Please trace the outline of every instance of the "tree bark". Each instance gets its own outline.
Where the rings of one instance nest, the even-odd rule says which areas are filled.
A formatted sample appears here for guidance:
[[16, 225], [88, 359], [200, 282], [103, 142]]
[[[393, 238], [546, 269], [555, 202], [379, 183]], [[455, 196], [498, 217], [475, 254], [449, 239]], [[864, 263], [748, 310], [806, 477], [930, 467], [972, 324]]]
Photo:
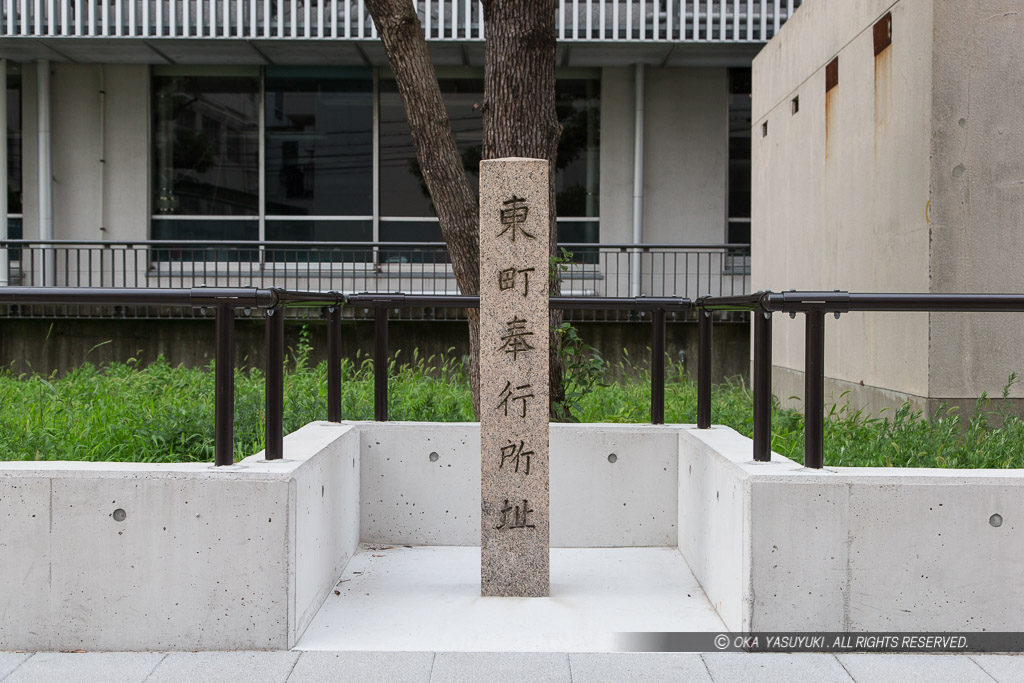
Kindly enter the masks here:
[[[549, 251], [553, 257], [558, 257], [555, 184], [556, 160], [561, 129], [555, 108], [556, 0], [483, 0], [486, 44], [483, 115], [483, 143], [482, 158], [523, 157], [547, 159], [549, 166], [549, 218], [550, 232]], [[556, 332], [562, 321], [562, 311], [552, 310], [550, 317], [550, 396], [552, 406], [565, 400], [559, 338]], [[560, 280], [553, 276], [550, 280], [550, 295], [560, 294]], [[552, 408], [551, 417], [557, 417]]]
[[[419, 165], [438, 217], [443, 237], [448, 247], [454, 275], [462, 294], [479, 294], [479, 228], [477, 200], [468, 183], [420, 23], [410, 0], [366, 0], [366, 4], [383, 43], [405, 110]], [[479, 416], [479, 316], [475, 310], [468, 310], [470, 346], [470, 379], [475, 413]]]
[[[486, 51], [483, 115], [483, 159], [517, 156], [549, 160], [550, 252], [557, 256], [557, 241], [554, 181], [558, 140], [561, 130], [555, 109], [555, 0], [484, 0]], [[385, 49], [404, 105], [419, 165], [436, 211], [461, 293], [479, 294], [479, 207], [466, 178], [420, 23], [410, 0], [365, 0]], [[552, 403], [565, 400], [558, 337], [554, 331], [563, 320], [560, 310], [551, 314], [550, 391]], [[479, 316], [476, 310], [468, 310], [470, 341], [470, 378], [475, 412], [479, 417]], [[551, 294], [557, 295], [561, 289], [558, 280], [551, 279]]]

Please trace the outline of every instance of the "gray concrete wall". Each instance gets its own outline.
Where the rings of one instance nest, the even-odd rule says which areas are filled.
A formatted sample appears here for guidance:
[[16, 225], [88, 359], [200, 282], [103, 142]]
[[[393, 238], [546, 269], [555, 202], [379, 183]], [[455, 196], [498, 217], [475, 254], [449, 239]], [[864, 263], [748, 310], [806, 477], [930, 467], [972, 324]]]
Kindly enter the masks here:
[[261, 452], [240, 462], [238, 467], [214, 468], [207, 463], [182, 463], [0, 462], [0, 548], [18, 547], [18, 552], [0, 552], [0, 576], [17, 578], [17, 590], [0, 590], [0, 650], [283, 650], [294, 646], [358, 546], [360, 497], [358, 431], [351, 426], [312, 423], [284, 438], [284, 459], [266, 462]]
[[106, 103], [106, 179], [104, 185], [104, 201], [106, 208], [104, 215], [105, 239], [149, 239], [151, 149], [149, 105], [149, 68], [145, 65], [107, 65], [105, 79]]
[[[725, 238], [728, 163], [728, 70], [723, 68], [648, 68], [645, 73], [644, 196], [643, 209], [644, 241], [651, 243], [722, 243]], [[607, 243], [632, 242], [633, 161], [634, 147], [634, 68], [603, 68], [602, 76], [601, 149], [601, 241]]]
[[680, 429], [678, 547], [729, 631], [765, 631], [1017, 631], [1024, 623], [1024, 595], [1006, 588], [1018, 582], [1021, 534], [1002, 511], [1019, 509], [1024, 501], [1024, 478], [1019, 470], [981, 470], [839, 467], [813, 471], [774, 453], [769, 463], [751, 461], [751, 441], [728, 428], [716, 427], [708, 430]]
[[[101, 239], [140, 240], [149, 238], [149, 71], [146, 65], [51, 64], [51, 124], [54, 238], [94, 240]], [[27, 64], [23, 70], [23, 166], [24, 208], [23, 221], [25, 238], [38, 238], [38, 170], [37, 64]], [[102, 115], [100, 90], [106, 92]]]
[[[934, 45], [934, 96], [931, 106], [931, 195], [930, 218], [931, 244], [931, 290], [937, 292], [1024, 292], [1024, 271], [1020, 263], [1024, 248], [1024, 52], [1024, 11], [1019, 0], [935, 2]], [[982, 391], [998, 396], [1010, 373], [1024, 371], [1019, 341], [1024, 335], [1024, 314], [932, 314], [929, 328], [930, 396], [942, 399], [978, 396]], [[1017, 385], [1010, 395], [1024, 397], [1024, 387]]]
[[[810, 0], [754, 60], [752, 289], [843, 289], [853, 291], [929, 291], [929, 121], [932, 102], [932, 3], [925, 1], [839, 3]], [[826, 375], [849, 387], [865, 388], [854, 393], [859, 406], [876, 407], [908, 399], [920, 401], [929, 394], [928, 314], [860, 314], [828, 319], [826, 326]], [[802, 374], [804, 320], [775, 316], [774, 363], [780, 370]], [[887, 10], [893, 16], [893, 43], [876, 57], [873, 50], [872, 25]], [[839, 84], [826, 95], [825, 68], [835, 55], [839, 58]], [[791, 396], [792, 383], [774, 387], [782, 399]], [[799, 98], [799, 111], [792, 112], [792, 99]]]
[[644, 241], [654, 243], [721, 243], [725, 240], [728, 160], [728, 71], [723, 68], [687, 68], [683, 69], [649, 69], [646, 76], [644, 198]]
[[[1024, 18], [1014, 0], [933, 3], [921, 0], [838, 3], [810, 0], [754, 61], [753, 288], [846, 289], [855, 291], [1012, 292], [1024, 289], [1018, 257], [1024, 247], [1024, 192], [1020, 160], [1024, 139], [1019, 113], [1024, 110]], [[1024, 370], [1013, 341], [1024, 335], [1024, 315], [934, 314], [858, 314], [827, 322], [826, 375], [858, 396], [859, 405], [874, 408], [906, 399], [932, 410], [945, 402], [969, 407], [983, 391], [998, 397], [1011, 372]], [[784, 397], [803, 369], [803, 320], [778, 319], [775, 329], [775, 363], [785, 380], [775, 388]], [[892, 45], [874, 56], [871, 26], [887, 11], [892, 12]], [[827, 97], [824, 92], [824, 65], [835, 55], [839, 56], [839, 84]], [[799, 113], [791, 113], [791, 100], [800, 96]], [[1013, 387], [1010, 397], [1024, 398], [1022, 387]]]
[[601, 89], [600, 171], [600, 241], [606, 243], [632, 242], [632, 213], [634, 130], [634, 89], [633, 70], [629, 68], [609, 68], [602, 68]]
[[[59, 239], [102, 239], [101, 231], [103, 207], [102, 197], [103, 171], [100, 128], [101, 118], [99, 99], [101, 65], [85, 65], [59, 64], [54, 66], [51, 81], [51, 100], [54, 236]], [[116, 214], [127, 207], [112, 207]]]

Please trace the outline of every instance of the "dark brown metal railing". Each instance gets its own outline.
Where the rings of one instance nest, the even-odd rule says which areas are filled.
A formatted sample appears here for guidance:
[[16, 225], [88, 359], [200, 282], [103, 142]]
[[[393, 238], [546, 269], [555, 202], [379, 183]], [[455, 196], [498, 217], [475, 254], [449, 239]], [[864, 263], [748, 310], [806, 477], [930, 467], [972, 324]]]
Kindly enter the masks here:
[[[837, 317], [848, 312], [1024, 312], [1024, 294], [866, 293], [853, 293], [841, 291], [791, 291], [782, 293], [766, 291], [738, 297], [703, 297], [694, 302], [694, 307], [706, 313], [717, 311], [751, 311], [754, 323], [753, 412], [754, 427], [753, 456], [755, 461], [769, 461], [771, 457], [771, 317], [773, 313], [805, 314], [804, 466], [821, 469], [824, 463], [824, 355], [825, 315], [830, 313]], [[710, 416], [710, 380], [698, 384], [698, 413]], [[710, 332], [706, 341], [701, 335], [701, 363], [710, 356]], [[711, 425], [709, 420], [700, 427]]]
[[[711, 423], [711, 360], [714, 311], [751, 311], [754, 323], [753, 412], [753, 456], [755, 461], [771, 460], [771, 315], [777, 312], [805, 315], [805, 467], [823, 468], [824, 407], [823, 403], [825, 315], [864, 311], [941, 312], [1024, 312], [1024, 294], [861, 294], [845, 292], [789, 292], [783, 293], [761, 292], [745, 296], [703, 297], [692, 303], [688, 298], [660, 297], [550, 297], [550, 308], [565, 310], [620, 310], [652, 312], [651, 424], [664, 424], [665, 346], [666, 313], [698, 310], [699, 334], [697, 427], [707, 430]], [[279, 289], [231, 288], [152, 289], [53, 287], [0, 287], [0, 304], [135, 304], [214, 308], [216, 315], [215, 465], [233, 465], [234, 315], [235, 308], [266, 309], [266, 460], [283, 458], [283, 309], [289, 307], [325, 307], [328, 311], [328, 420], [340, 422], [340, 308], [345, 304], [372, 307], [375, 313], [375, 420], [388, 420], [388, 310], [396, 307], [478, 307], [480, 297], [464, 295], [420, 295], [290, 291]]]
[[[215, 309], [215, 466], [233, 465], [234, 371], [234, 321], [236, 308], [265, 309], [266, 345], [265, 389], [266, 410], [265, 431], [265, 456], [268, 461], [283, 458], [283, 413], [284, 309], [290, 307], [325, 307], [328, 311], [328, 421], [341, 420], [340, 397], [340, 307], [346, 303], [372, 307], [375, 311], [374, 398], [374, 416], [379, 422], [388, 420], [388, 312], [390, 308], [411, 307], [451, 307], [474, 308], [479, 306], [479, 296], [452, 295], [358, 294], [346, 297], [338, 292], [313, 292], [244, 288], [139, 289], [125, 288], [0, 287], [0, 304], [130, 304], [180, 306]], [[655, 424], [664, 424], [665, 342], [665, 316], [667, 312], [686, 312], [692, 304], [685, 298], [654, 298], [550, 297], [550, 307], [564, 310], [582, 310], [586, 309], [648, 311], [652, 312], [652, 378], [651, 421]]]

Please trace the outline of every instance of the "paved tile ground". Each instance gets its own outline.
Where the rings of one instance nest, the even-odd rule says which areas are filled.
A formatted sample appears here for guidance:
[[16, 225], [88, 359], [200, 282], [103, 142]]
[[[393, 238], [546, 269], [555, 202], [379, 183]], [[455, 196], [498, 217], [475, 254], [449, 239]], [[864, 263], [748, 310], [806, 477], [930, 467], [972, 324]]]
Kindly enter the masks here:
[[494, 683], [533, 681], [559, 683], [617, 683], [621, 681], [721, 683], [759, 681], [871, 683], [896, 680], [902, 683], [982, 682], [1015, 683], [1024, 680], [1024, 655], [755, 654], [735, 653], [557, 653], [291, 652], [119, 653], [0, 653], [0, 683], [52, 682], [63, 683], [124, 682], [129, 683], [238, 681], [242, 683], [334, 683], [380, 681], [404, 683], [445, 683], [483, 681]]
[[994, 677], [989, 674], [971, 657], [953, 657], [941, 655], [916, 654], [910, 655], [882, 654], [860, 654], [858, 655], [837, 655], [838, 660], [855, 680], [860, 681], [891, 679], [898, 680], [902, 683], [991, 683]]
[[165, 657], [164, 653], [39, 653], [27, 658], [4, 678], [2, 683], [52, 683], [56, 681], [82, 683], [135, 683], [146, 679], [158, 666]]

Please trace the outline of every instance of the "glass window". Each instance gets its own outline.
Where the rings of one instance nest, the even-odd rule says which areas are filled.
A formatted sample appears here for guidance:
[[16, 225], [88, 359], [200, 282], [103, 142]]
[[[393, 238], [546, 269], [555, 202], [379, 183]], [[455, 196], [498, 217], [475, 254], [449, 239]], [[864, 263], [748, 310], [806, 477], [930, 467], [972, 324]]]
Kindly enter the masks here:
[[[417, 160], [403, 105], [394, 79], [381, 79], [380, 85], [380, 184], [382, 217], [428, 217], [436, 215]], [[483, 79], [440, 78], [439, 83], [457, 146], [473, 192], [477, 193], [482, 141], [482, 123]]]
[[729, 70], [730, 84], [729, 109], [729, 173], [728, 196], [728, 220], [727, 241], [731, 243], [746, 244], [750, 243], [751, 189], [751, 128], [752, 122], [751, 91], [751, 70], [747, 68], [735, 68]]
[[[555, 183], [557, 213], [559, 217], [597, 217], [599, 213], [599, 139], [600, 81], [596, 79], [558, 79], [556, 86], [556, 110], [563, 129], [560, 137], [556, 165], [556, 178]], [[564, 228], [560, 225], [560, 238]]]
[[266, 215], [367, 216], [372, 215], [373, 87], [371, 72], [366, 69], [306, 68], [277, 67], [267, 69], [265, 85], [265, 161]]
[[153, 212], [158, 215], [188, 215], [251, 216], [259, 213], [259, 125], [258, 116], [259, 80], [257, 76], [168, 76], [154, 75], [152, 102], [154, 148], [153, 185]]
[[[223, 73], [155, 70], [152, 79], [152, 238], [170, 240], [290, 241], [371, 241], [373, 237], [374, 147], [378, 148], [380, 208], [379, 239], [383, 242], [441, 242], [440, 228], [416, 158], [404, 111], [394, 79], [379, 80], [377, 140], [374, 136], [374, 82], [371, 69], [360, 67], [268, 67], [262, 72], [225, 68]], [[578, 76], [557, 81], [556, 107], [563, 129], [557, 160], [556, 193], [560, 240], [574, 242], [599, 241], [599, 132], [600, 80]], [[472, 190], [477, 192], [482, 140], [483, 79], [455, 77], [439, 79], [457, 147]], [[397, 245], [379, 250], [381, 261], [436, 263], [446, 259], [445, 251]], [[20, 211], [20, 135], [11, 141], [11, 195], [11, 212]], [[346, 255], [328, 254], [328, 261], [369, 261], [370, 250]], [[8, 121], [20, 130], [20, 106], [14, 106]], [[19, 91], [9, 94], [9, 103], [20, 102]]]
[[414, 221], [405, 220], [390, 222], [381, 222], [379, 231], [380, 241], [399, 243], [397, 247], [380, 247], [380, 262], [385, 263], [448, 263], [447, 248], [419, 246], [401, 243], [424, 242], [444, 243], [438, 220], [428, 220]]
[[7, 235], [9, 239], [22, 239], [22, 222], [20, 216], [22, 212], [22, 132], [21, 109], [21, 77], [19, 72], [11, 72], [12, 67], [8, 64], [7, 83], [7, 132], [7, 196], [8, 200]]
[[[372, 220], [301, 220], [297, 219], [283, 220], [268, 219], [266, 225], [266, 237], [267, 241], [290, 242], [373, 242]], [[266, 258], [268, 262], [280, 261], [287, 262], [302, 261], [327, 263], [334, 262], [372, 262], [373, 253], [372, 249], [362, 249], [350, 246], [332, 248], [323, 246], [305, 247], [298, 245], [285, 245], [266, 249]]]
[[[596, 78], [558, 79], [556, 86], [556, 110], [563, 128], [556, 165], [556, 203], [559, 217], [597, 217], [599, 213], [599, 139], [600, 80]], [[403, 106], [394, 80], [384, 78], [380, 84], [380, 184], [382, 217], [431, 217], [436, 215], [417, 161]], [[483, 79], [441, 78], [439, 83], [460, 155], [473, 191], [477, 193], [479, 165], [481, 159]], [[385, 233], [426, 241], [438, 239], [440, 232], [417, 223], [387, 231], [382, 222], [381, 239], [387, 239]], [[564, 231], [597, 242], [596, 222], [588, 222], [577, 227], [558, 226], [560, 235]]]
[[252, 219], [212, 219], [202, 220], [178, 218], [159, 218], [152, 221], [151, 238], [157, 240], [180, 241], [180, 244], [170, 245], [166, 248], [152, 249], [149, 254], [153, 261], [252, 261], [258, 259], [258, 251], [245, 249], [218, 249], [214, 247], [198, 246], [190, 244], [199, 241], [221, 241], [228, 242], [255, 241], [259, 239], [259, 226], [257, 221]]

